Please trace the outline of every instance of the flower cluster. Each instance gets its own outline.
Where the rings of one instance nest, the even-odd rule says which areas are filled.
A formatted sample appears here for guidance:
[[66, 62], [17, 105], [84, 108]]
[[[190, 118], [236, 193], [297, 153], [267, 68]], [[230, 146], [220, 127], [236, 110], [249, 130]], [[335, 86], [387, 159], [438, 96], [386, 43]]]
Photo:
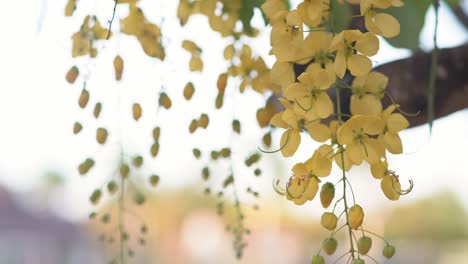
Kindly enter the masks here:
[[[372, 176], [380, 180], [383, 193], [391, 200], [397, 200], [403, 192], [396, 173], [388, 169], [387, 153], [398, 154], [403, 152], [402, 142], [398, 133], [409, 126], [409, 122], [402, 114], [395, 112], [399, 107], [393, 104], [384, 109], [381, 100], [385, 96], [388, 79], [384, 74], [372, 70], [372, 61], [370, 57], [378, 53], [379, 47], [378, 35], [388, 38], [398, 35], [400, 30], [400, 23], [394, 17], [379, 11], [392, 7], [399, 7], [404, 4], [398, 0], [352, 0], [348, 4], [360, 4], [360, 15], [364, 18], [367, 32], [351, 29], [336, 32], [334, 28], [333, 8], [339, 3], [334, 1], [306, 0], [299, 4], [296, 9], [288, 11], [282, 0], [267, 0], [261, 7], [272, 25], [271, 38], [271, 54], [277, 58], [271, 72], [271, 79], [281, 87], [283, 98], [278, 99], [285, 109], [272, 117], [270, 125], [284, 129], [280, 144], [281, 153], [286, 158], [294, 155], [301, 143], [301, 137], [308, 134], [313, 140], [324, 143], [314, 151], [308, 160], [295, 164], [292, 169], [292, 175], [284, 188], [278, 187], [278, 191], [299, 206], [314, 199], [320, 188], [322, 179], [330, 175], [332, 163], [336, 163], [343, 172], [342, 180], [345, 190], [343, 197], [336, 202], [333, 211], [324, 213], [321, 224], [333, 234], [323, 242], [323, 249], [328, 254], [334, 254], [337, 242], [333, 238], [339, 217], [333, 214], [339, 201], [343, 201], [346, 224], [350, 231], [351, 249], [348, 253], [355, 263], [364, 263], [359, 255], [366, 255], [370, 248], [369, 237], [363, 236], [364, 242], [355, 241], [358, 251], [354, 249], [352, 230], [361, 229], [364, 217], [363, 209], [357, 203], [349, 207], [346, 198], [346, 189], [351, 186], [346, 174], [353, 166], [361, 165], [364, 161], [370, 165]], [[322, 185], [321, 198], [322, 205], [327, 209], [335, 195], [334, 185], [328, 182]], [[352, 94], [350, 100], [350, 115], [342, 113], [340, 91], [343, 89], [350, 89]], [[296, 77], [293, 67], [296, 64], [306, 65], [305, 71]], [[354, 78], [351, 84], [346, 84], [343, 79], [348, 71]], [[324, 263], [324, 258], [317, 254], [311, 263]], [[331, 98], [332, 92], [336, 102]]]

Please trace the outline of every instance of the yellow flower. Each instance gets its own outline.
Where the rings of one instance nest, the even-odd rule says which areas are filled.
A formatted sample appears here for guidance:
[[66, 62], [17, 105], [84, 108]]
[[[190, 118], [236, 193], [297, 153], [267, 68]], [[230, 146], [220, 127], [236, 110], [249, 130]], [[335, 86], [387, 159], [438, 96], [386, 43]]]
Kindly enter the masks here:
[[329, 8], [330, 10], [329, 0], [306, 0], [298, 5], [297, 9], [301, 17], [306, 25], [312, 28], [318, 26], [324, 22], [322, 21], [327, 21], [329, 16]]
[[280, 12], [285, 11], [287, 11], [285, 3], [283, 0], [267, 0], [262, 4], [261, 8], [268, 20], [272, 25], [276, 23], [280, 20]]
[[365, 20], [365, 25], [368, 30], [374, 34], [381, 35], [387, 38], [391, 38], [397, 36], [400, 32], [400, 25], [397, 19], [390, 15], [385, 13], [376, 13], [375, 8], [381, 9], [385, 9], [394, 6], [400, 7], [404, 4], [399, 0], [362, 0], [360, 6], [360, 13], [364, 16]]
[[319, 187], [319, 179], [316, 177], [308, 177], [305, 175], [295, 175], [290, 178], [286, 188], [287, 199], [293, 201], [297, 205], [301, 205], [308, 201], [313, 199], [318, 191]]
[[396, 105], [391, 105], [386, 109], [382, 112], [381, 117], [385, 124], [384, 131], [383, 135], [380, 135], [378, 139], [381, 143], [390, 153], [394, 154], [398, 154], [403, 152], [402, 142], [398, 132], [408, 127], [409, 127], [409, 123], [407, 119], [403, 115], [399, 113], [391, 113], [396, 109]]
[[339, 144], [346, 145], [346, 151], [351, 162], [357, 165], [361, 164], [363, 159], [367, 161], [370, 165], [377, 162], [385, 155], [385, 149], [379, 141], [371, 136], [375, 136], [381, 134], [384, 128], [384, 122], [379, 116], [366, 116], [358, 115], [351, 118], [340, 127], [337, 132], [337, 139]]
[[272, 48], [272, 52], [276, 57], [278, 61], [286, 62], [293, 62], [298, 60], [304, 57], [303, 32], [303, 24], [302, 20], [297, 11], [298, 10], [294, 10], [289, 12], [284, 11], [279, 14], [280, 18], [276, 24], [272, 24], [272, 29], [270, 37], [270, 41]]
[[[363, 33], [358, 30], [345, 30], [334, 37], [331, 44], [331, 50], [336, 50], [336, 55], [334, 63], [335, 71], [339, 78], [343, 78], [347, 68], [348, 68], [353, 76], [361, 76], [367, 74], [372, 69], [372, 62], [368, 57], [376, 54], [379, 48], [379, 41], [375, 34], [369, 32]], [[357, 51], [362, 54], [356, 54], [355, 51]]]
[[398, 176], [393, 173], [388, 174], [382, 178], [381, 183], [381, 188], [386, 197], [390, 200], [398, 200], [400, 196], [401, 190], [401, 185], [399, 181]]
[[[333, 103], [330, 98], [326, 91], [328, 87], [324, 88], [316, 85], [317, 80], [317, 76], [321, 74], [320, 69], [314, 70], [317, 67], [312, 67], [310, 71], [302, 73], [298, 78], [299, 82], [297, 82], [289, 86], [284, 93], [284, 95], [288, 100], [296, 102], [299, 107], [305, 111], [315, 113], [315, 115], [323, 119], [328, 118], [333, 112]], [[315, 65], [319, 67], [316, 63]]]
[[388, 78], [384, 75], [380, 73], [376, 72], [370, 72], [369, 74], [362, 76], [356, 77], [352, 84], [352, 94], [350, 104], [351, 115], [379, 115], [382, 111], [382, 104], [380, 100], [383, 97], [384, 91], [388, 83]]
[[327, 145], [321, 145], [314, 153], [310, 159], [303, 163], [297, 163], [292, 169], [293, 175], [290, 179], [286, 188], [287, 199], [290, 200], [299, 205], [304, 203], [309, 200], [313, 200], [319, 188], [318, 183], [321, 181], [317, 178], [329, 176], [332, 167], [331, 160], [326, 156], [332, 153], [331, 147]]

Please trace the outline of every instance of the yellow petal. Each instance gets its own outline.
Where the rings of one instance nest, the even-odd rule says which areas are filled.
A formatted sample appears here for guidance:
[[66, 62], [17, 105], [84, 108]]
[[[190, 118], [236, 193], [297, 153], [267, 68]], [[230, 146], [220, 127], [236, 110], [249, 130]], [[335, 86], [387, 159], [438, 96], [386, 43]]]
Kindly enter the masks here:
[[332, 165], [332, 164], [331, 160], [325, 157], [319, 152], [316, 150], [313, 155], [311, 159], [310, 159], [306, 162], [309, 167], [311, 172], [316, 176], [323, 177], [329, 176], [331, 171]]
[[388, 83], [388, 77], [381, 73], [373, 71], [368, 74], [364, 87], [367, 91], [374, 93], [378, 93], [384, 90], [386, 87]]
[[305, 126], [305, 127], [314, 141], [323, 142], [329, 139], [330, 137], [330, 131], [328, 127], [328, 126], [325, 125], [317, 122], [318, 123], [314, 123]]
[[381, 183], [381, 188], [386, 197], [390, 200], [398, 200], [400, 196], [399, 192], [401, 192], [401, 185], [398, 180], [395, 176], [388, 175], [383, 177]]
[[388, 14], [382, 13], [378, 14], [376, 14], [375, 19], [375, 25], [382, 31], [381, 35], [387, 38], [391, 38], [396, 36], [399, 35], [400, 31], [400, 24], [397, 19], [392, 16]]
[[295, 82], [295, 75], [292, 64], [287, 62], [281, 62], [277, 61], [273, 66], [270, 73], [270, 78], [272, 82], [283, 87], [287, 87]]
[[365, 15], [369, 9], [373, 1], [371, 0], [360, 0], [360, 13], [361, 15]]
[[190, 71], [194, 72], [199, 71], [200, 73], [203, 69], [203, 62], [199, 56], [192, 56], [190, 60], [189, 67], [190, 67]]
[[296, 176], [300, 176], [309, 174], [309, 171], [304, 163], [298, 163], [293, 166], [292, 171]]
[[348, 62], [348, 68], [353, 76], [361, 76], [366, 74], [369, 73], [372, 68], [372, 63], [370, 59], [365, 56], [358, 54], [354, 54], [349, 57], [347, 64]]
[[354, 142], [352, 143], [347, 145], [346, 150], [347, 153], [350, 160], [353, 164], [360, 165], [362, 162], [364, 156], [366, 155], [364, 149], [361, 147], [359, 142]]
[[344, 33], [344, 39], [349, 43], [351, 43], [357, 40], [361, 37], [362, 33], [361, 31], [357, 30], [345, 30]]
[[287, 87], [284, 93], [284, 95], [287, 99], [291, 101], [295, 101], [296, 99], [300, 99], [304, 97], [305, 95], [309, 94], [309, 92], [308, 88], [304, 85], [298, 82], [292, 84]]
[[309, 181], [306, 190], [303, 195], [305, 199], [309, 200], [313, 200], [317, 193], [319, 188], [319, 180], [315, 177], [312, 177]]
[[382, 105], [381, 101], [371, 94], [367, 94], [361, 97], [360, 97], [356, 95], [351, 96], [350, 106], [351, 114], [354, 115], [377, 115], [381, 113], [382, 109]]
[[389, 8], [392, 4], [392, 0], [374, 0], [373, 3], [374, 7], [378, 8], [383, 9]]
[[390, 132], [398, 132], [408, 127], [409, 127], [409, 123], [407, 119], [401, 114], [400, 113], [396, 113], [390, 115], [387, 120], [387, 127]]
[[377, 37], [374, 33], [370, 32], [366, 32], [356, 41], [356, 45], [354, 47], [356, 50], [363, 54], [367, 56], [372, 56], [376, 54], [378, 52], [379, 48], [379, 41]]
[[276, 113], [271, 119], [270, 121], [270, 125], [277, 127], [283, 128], [287, 128], [290, 126], [285, 122], [284, 122], [282, 117], [283, 113], [284, 112], [279, 112], [281, 113]]
[[371, 172], [372, 176], [376, 179], [380, 179], [386, 175], [388, 171], [388, 163], [385, 161], [380, 161], [371, 165]]
[[333, 108], [333, 104], [328, 94], [324, 92], [317, 96], [314, 106], [313, 105], [316, 114], [321, 118], [323, 119], [327, 118], [332, 114], [334, 110]]
[[[351, 168], [353, 164], [352, 163], [347, 152], [345, 151], [342, 157], [342, 154], [336, 154], [335, 157], [335, 162], [340, 168], [346, 170], [344, 171], [349, 171]], [[344, 162], [344, 167], [343, 165]]]
[[338, 34], [339, 35], [334, 36], [331, 43], [330, 48], [331, 51], [340, 50], [344, 48], [344, 31], [343, 31]]
[[344, 75], [346, 71], [346, 59], [343, 51], [342, 50], [338, 50], [338, 51], [335, 58], [334, 65], [334, 69], [336, 74], [340, 79], [343, 78]]
[[284, 157], [291, 157], [296, 151], [299, 146], [301, 139], [300, 133], [297, 130], [289, 129], [288, 130], [284, 132], [281, 138], [281, 145], [282, 149], [281, 151]]
[[363, 129], [366, 134], [375, 135], [381, 134], [383, 130], [385, 125], [384, 121], [378, 116], [372, 116], [356, 115], [351, 118], [346, 122], [350, 127], [352, 129], [357, 131], [358, 130]]
[[399, 154], [403, 152], [402, 142], [401, 139], [397, 133], [388, 132], [384, 134], [384, 138], [385, 146], [388, 151], [393, 154]]
[[380, 35], [382, 34], [382, 32], [379, 27], [375, 24], [375, 13], [373, 12], [368, 12], [364, 17], [365, 22], [365, 26], [367, 30], [375, 34]]
[[283, 121], [287, 123], [289, 126], [295, 129], [299, 129], [298, 118], [298, 117], [293, 110], [289, 109], [286, 109], [283, 113], [282, 117]]
[[369, 164], [373, 164], [379, 162], [384, 155], [385, 151], [384, 147], [382, 145], [377, 139], [371, 138], [369, 139], [364, 139], [363, 142], [363, 146], [365, 153], [364, 158]]
[[353, 134], [352, 129], [349, 124], [349, 119], [348, 121], [339, 127], [337, 131], [337, 140], [339, 144], [344, 145], [351, 143], [353, 140], [354, 135]]

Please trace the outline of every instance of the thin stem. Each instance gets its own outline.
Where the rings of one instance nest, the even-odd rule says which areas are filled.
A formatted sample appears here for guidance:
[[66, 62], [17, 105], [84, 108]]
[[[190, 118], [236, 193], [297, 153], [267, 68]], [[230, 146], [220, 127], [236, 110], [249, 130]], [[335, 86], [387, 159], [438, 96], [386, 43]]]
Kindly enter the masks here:
[[112, 25], [113, 22], [115, 17], [116, 9], [118, 2], [118, 0], [113, 0], [115, 1], [114, 4], [112, 16], [110, 21], [109, 19], [109, 26], [108, 33], [106, 37], [106, 39], [109, 39], [111, 35], [111, 31]]
[[[349, 224], [348, 205], [346, 195], [346, 182], [348, 181], [346, 177], [344, 155], [344, 154], [343, 150], [340, 154], [341, 158], [341, 163], [343, 168], [342, 170], [343, 192], [343, 196], [344, 210], [346, 213], [346, 225], [348, 225], [348, 232], [350, 241], [351, 251], [350, 251], [353, 259], [355, 258], [354, 253], [354, 245], [351, 228]], [[337, 118], [338, 116], [339, 124], [343, 124], [342, 123], [341, 100], [340, 95], [340, 88], [337, 86], [335, 86], [336, 92]], [[340, 148], [341, 147], [343, 146], [339, 144]]]
[[347, 182], [350, 188], [353, 199], [353, 204], [357, 203], [355, 201], [355, 197], [353, 189], [351, 184], [347, 178], [346, 177], [346, 182]]
[[434, 106], [436, 87], [436, 75], [438, 60], [438, 52], [437, 39], [438, 25], [439, 17], [438, 13], [439, 5], [439, 0], [433, 0], [433, 4], [435, 13], [435, 20], [434, 33], [433, 37], [434, 47], [432, 52], [430, 72], [429, 82], [428, 101], [428, 115], [430, 132], [432, 132], [432, 128], [434, 117]]
[[125, 203], [124, 197], [125, 193], [125, 181], [124, 177], [121, 177], [121, 190], [119, 200], [119, 221], [118, 228], [119, 226], [120, 246], [120, 264], [125, 264], [125, 257], [124, 253], [125, 249], [125, 245], [123, 237], [124, 237], [125, 229], [124, 221]]
[[347, 252], [342, 255], [337, 259], [336, 259], [334, 263], [336, 263], [334, 264], [338, 263], [338, 261], [347, 255], [351, 253], [353, 254], [353, 251], [349, 251]]
[[383, 240], [387, 245], [389, 244], [387, 240], [383, 237], [371, 231], [366, 230], [362, 229], [363, 232], [372, 234], [373, 235]]
[[338, 203], [342, 200], [343, 200], [343, 197], [342, 197], [336, 201], [334, 206], [333, 211], [334, 212]]

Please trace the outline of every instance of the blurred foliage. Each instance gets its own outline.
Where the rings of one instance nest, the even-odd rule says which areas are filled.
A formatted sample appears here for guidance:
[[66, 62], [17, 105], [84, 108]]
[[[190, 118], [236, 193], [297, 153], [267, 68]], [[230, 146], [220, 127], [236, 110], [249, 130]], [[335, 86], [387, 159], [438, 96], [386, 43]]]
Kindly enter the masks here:
[[419, 46], [419, 36], [425, 21], [425, 15], [432, 1], [430, 0], [421, 0], [415, 1], [411, 0], [409, 1], [405, 1], [405, 8], [392, 8], [387, 10], [389, 14], [394, 16], [401, 24], [406, 26], [400, 28], [400, 34], [396, 37], [387, 39], [390, 44], [396, 47], [403, 48], [407, 48], [412, 50], [416, 50]]
[[468, 239], [468, 216], [463, 206], [453, 193], [446, 191], [434, 195], [430, 197], [412, 204], [402, 207], [396, 209], [387, 221], [386, 232], [385, 236], [391, 239], [448, 240], [461, 240]]

